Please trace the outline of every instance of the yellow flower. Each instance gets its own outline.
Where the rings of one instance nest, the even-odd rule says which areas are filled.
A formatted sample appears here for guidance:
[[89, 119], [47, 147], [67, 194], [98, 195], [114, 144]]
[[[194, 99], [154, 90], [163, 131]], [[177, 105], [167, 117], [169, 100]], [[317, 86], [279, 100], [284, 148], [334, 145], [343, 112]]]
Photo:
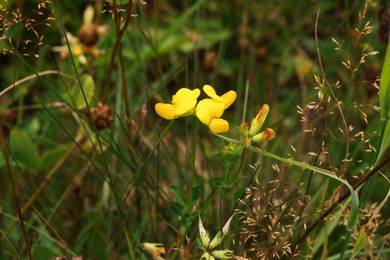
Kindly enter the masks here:
[[200, 94], [200, 90], [198, 89], [191, 90], [187, 88], [181, 88], [172, 98], [172, 104], [164, 103], [157, 103], [155, 106], [155, 110], [158, 115], [168, 120], [172, 120], [176, 118], [190, 115], [194, 113], [195, 107], [197, 102], [197, 98], [198, 98]]
[[217, 133], [225, 132], [229, 130], [229, 123], [225, 120], [220, 118], [224, 112], [225, 106], [224, 104], [213, 99], [202, 99], [198, 104], [196, 108], [196, 115], [201, 122], [209, 127], [212, 132]]
[[225, 120], [220, 118], [225, 110], [234, 102], [237, 96], [236, 91], [230, 91], [226, 93], [221, 96], [218, 96], [213, 88], [209, 85], [205, 85], [203, 88], [204, 92], [211, 98], [202, 99], [198, 104], [196, 108], [196, 115], [202, 123], [208, 126], [212, 132], [217, 133], [225, 132], [229, 130], [229, 123]]

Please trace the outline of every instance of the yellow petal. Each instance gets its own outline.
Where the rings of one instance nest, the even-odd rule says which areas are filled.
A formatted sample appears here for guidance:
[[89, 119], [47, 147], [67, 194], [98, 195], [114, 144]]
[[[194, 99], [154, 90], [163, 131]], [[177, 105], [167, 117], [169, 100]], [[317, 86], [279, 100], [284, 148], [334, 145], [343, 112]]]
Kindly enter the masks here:
[[207, 95], [211, 98], [214, 98], [216, 95], [217, 97], [217, 95], [213, 87], [209, 85], [205, 85], [204, 84], [203, 89], [206, 94]]
[[191, 99], [196, 99], [198, 98], [200, 94], [200, 90], [198, 89], [191, 90], [187, 88], [180, 88], [174, 96], [173, 94], [172, 100], [172, 104], [176, 105], [182, 101], [180, 100]]
[[223, 102], [225, 105], [225, 109], [226, 109], [232, 104], [233, 104], [236, 99], [237, 95], [238, 94], [234, 91], [232, 90], [222, 95], [221, 98]]
[[198, 104], [196, 108], [196, 115], [203, 124], [209, 125], [210, 122], [212, 118], [216, 118], [221, 117], [224, 111], [224, 104], [216, 101], [212, 99], [202, 99]]
[[216, 101], [224, 103], [223, 99], [221, 97], [217, 95], [213, 87], [209, 85], [204, 85], [203, 89], [206, 94], [212, 99]]
[[198, 89], [191, 90], [187, 88], [182, 88], [173, 96], [172, 100], [172, 104], [176, 106], [175, 115], [180, 116], [187, 114], [187, 113], [195, 108], [198, 96], [200, 95], [200, 90]]
[[155, 110], [158, 115], [168, 120], [171, 120], [175, 118], [176, 117], [175, 110], [176, 109], [174, 105], [170, 104], [162, 103], [157, 103], [155, 106]]
[[237, 95], [235, 91], [230, 91], [221, 96], [218, 96], [215, 91], [213, 87], [209, 85], [204, 85], [203, 89], [206, 94], [211, 98], [217, 101], [224, 103], [226, 110], [236, 99]]
[[229, 129], [229, 124], [226, 120], [219, 118], [213, 118], [210, 123], [209, 126], [210, 130], [215, 133], [227, 132]]

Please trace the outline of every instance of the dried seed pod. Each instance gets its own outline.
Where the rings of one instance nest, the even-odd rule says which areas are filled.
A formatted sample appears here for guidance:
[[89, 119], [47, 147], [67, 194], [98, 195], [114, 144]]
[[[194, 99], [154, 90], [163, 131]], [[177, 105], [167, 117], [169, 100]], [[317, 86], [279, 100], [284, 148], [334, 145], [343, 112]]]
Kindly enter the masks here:
[[97, 106], [91, 109], [91, 113], [92, 119], [89, 114], [87, 114], [87, 118], [90, 123], [95, 125], [96, 129], [100, 131], [100, 130], [107, 129], [109, 128], [113, 120], [111, 109], [110, 107], [103, 103], [99, 102]]
[[84, 24], [80, 29], [78, 35], [78, 36], [80, 43], [81, 43], [87, 47], [92, 47], [97, 43], [99, 39], [99, 35], [97, 26], [94, 24]]

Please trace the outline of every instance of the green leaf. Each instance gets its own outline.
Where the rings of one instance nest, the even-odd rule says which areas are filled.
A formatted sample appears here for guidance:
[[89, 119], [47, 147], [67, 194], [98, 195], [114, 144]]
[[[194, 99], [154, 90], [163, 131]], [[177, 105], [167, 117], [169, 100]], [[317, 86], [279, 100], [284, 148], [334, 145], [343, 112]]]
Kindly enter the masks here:
[[199, 185], [197, 185], [193, 187], [192, 190], [192, 203], [194, 203], [200, 198], [201, 194], [201, 186]]
[[10, 151], [12, 155], [10, 157], [12, 161], [13, 157], [16, 161], [24, 166], [29, 168], [33, 170], [38, 170], [41, 164], [41, 160], [38, 153], [38, 149], [36, 145], [26, 133], [18, 129], [14, 129], [11, 133], [10, 147]]
[[176, 199], [176, 203], [177, 203], [182, 206], [186, 207], [186, 202], [184, 194], [181, 189], [176, 186], [172, 185], [170, 185], [170, 189], [173, 191], [175, 199]]
[[79, 79], [81, 80], [82, 88], [78, 85], [74, 85], [71, 90], [69, 94], [65, 99], [66, 101], [77, 109], [80, 110], [85, 108], [88, 102], [88, 104], [90, 104], [93, 98], [95, 90], [95, 84], [93, 79], [92, 76], [88, 75], [84, 75]]
[[182, 216], [185, 212], [186, 207], [176, 202], [169, 202], [169, 210], [174, 214], [179, 215], [177, 216]]
[[359, 200], [358, 195], [356, 191], [351, 191], [351, 206], [350, 213], [347, 224], [347, 230], [350, 231], [354, 228], [357, 223], [359, 216]]
[[42, 159], [42, 162], [41, 169], [48, 169], [54, 166], [55, 163], [69, 150], [72, 145], [73, 144], [62, 144], [64, 145], [60, 145], [50, 150], [45, 153]]
[[60, 252], [57, 250], [46, 246], [40, 245], [34, 245], [32, 249], [32, 253], [33, 259], [52, 259], [61, 256]]
[[389, 41], [382, 70], [381, 74], [380, 87], [380, 110], [381, 120], [385, 120], [389, 118], [390, 116], [390, 41]]

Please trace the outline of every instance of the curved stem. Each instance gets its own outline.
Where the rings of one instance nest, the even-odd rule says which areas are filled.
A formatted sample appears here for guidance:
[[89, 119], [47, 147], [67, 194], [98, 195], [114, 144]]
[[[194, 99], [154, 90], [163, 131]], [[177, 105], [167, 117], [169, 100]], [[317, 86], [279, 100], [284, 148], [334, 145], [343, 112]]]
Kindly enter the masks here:
[[[335, 174], [335, 172], [334, 172], [317, 167], [290, 159], [284, 158], [277, 155], [258, 148], [251, 146], [250, 146], [246, 148], [248, 149], [248, 150], [274, 159], [282, 162], [296, 166], [315, 172], [319, 173], [323, 175], [334, 179], [337, 180], [347, 186], [351, 193], [353, 192], [353, 188], [352, 187], [347, 181], [342, 179]], [[227, 141], [238, 144], [242, 142], [217, 134], [214, 134], [217, 136]]]
[[17, 86], [28, 81], [36, 78], [39, 77], [47, 75], [57, 75], [75, 80], [77, 80], [72, 76], [68, 74], [64, 73], [63, 73], [57, 70], [47, 70], [45, 71], [39, 72], [39, 73], [28, 76], [17, 81], [10, 85], [0, 92], [0, 97]]
[[[344, 184], [348, 188], [351, 195], [351, 212], [348, 221], [347, 229], [349, 230], [353, 228], [357, 222], [358, 216], [358, 210], [359, 200], [357, 192], [353, 188], [347, 181], [340, 178], [334, 172], [330, 171], [317, 167], [290, 159], [284, 158], [272, 153], [263, 150], [252, 146], [246, 147], [250, 151], [269, 157], [282, 162], [315, 172], [316, 172], [325, 176], [336, 180]], [[241, 142], [215, 133], [215, 135], [223, 139], [233, 143], [239, 144]]]

